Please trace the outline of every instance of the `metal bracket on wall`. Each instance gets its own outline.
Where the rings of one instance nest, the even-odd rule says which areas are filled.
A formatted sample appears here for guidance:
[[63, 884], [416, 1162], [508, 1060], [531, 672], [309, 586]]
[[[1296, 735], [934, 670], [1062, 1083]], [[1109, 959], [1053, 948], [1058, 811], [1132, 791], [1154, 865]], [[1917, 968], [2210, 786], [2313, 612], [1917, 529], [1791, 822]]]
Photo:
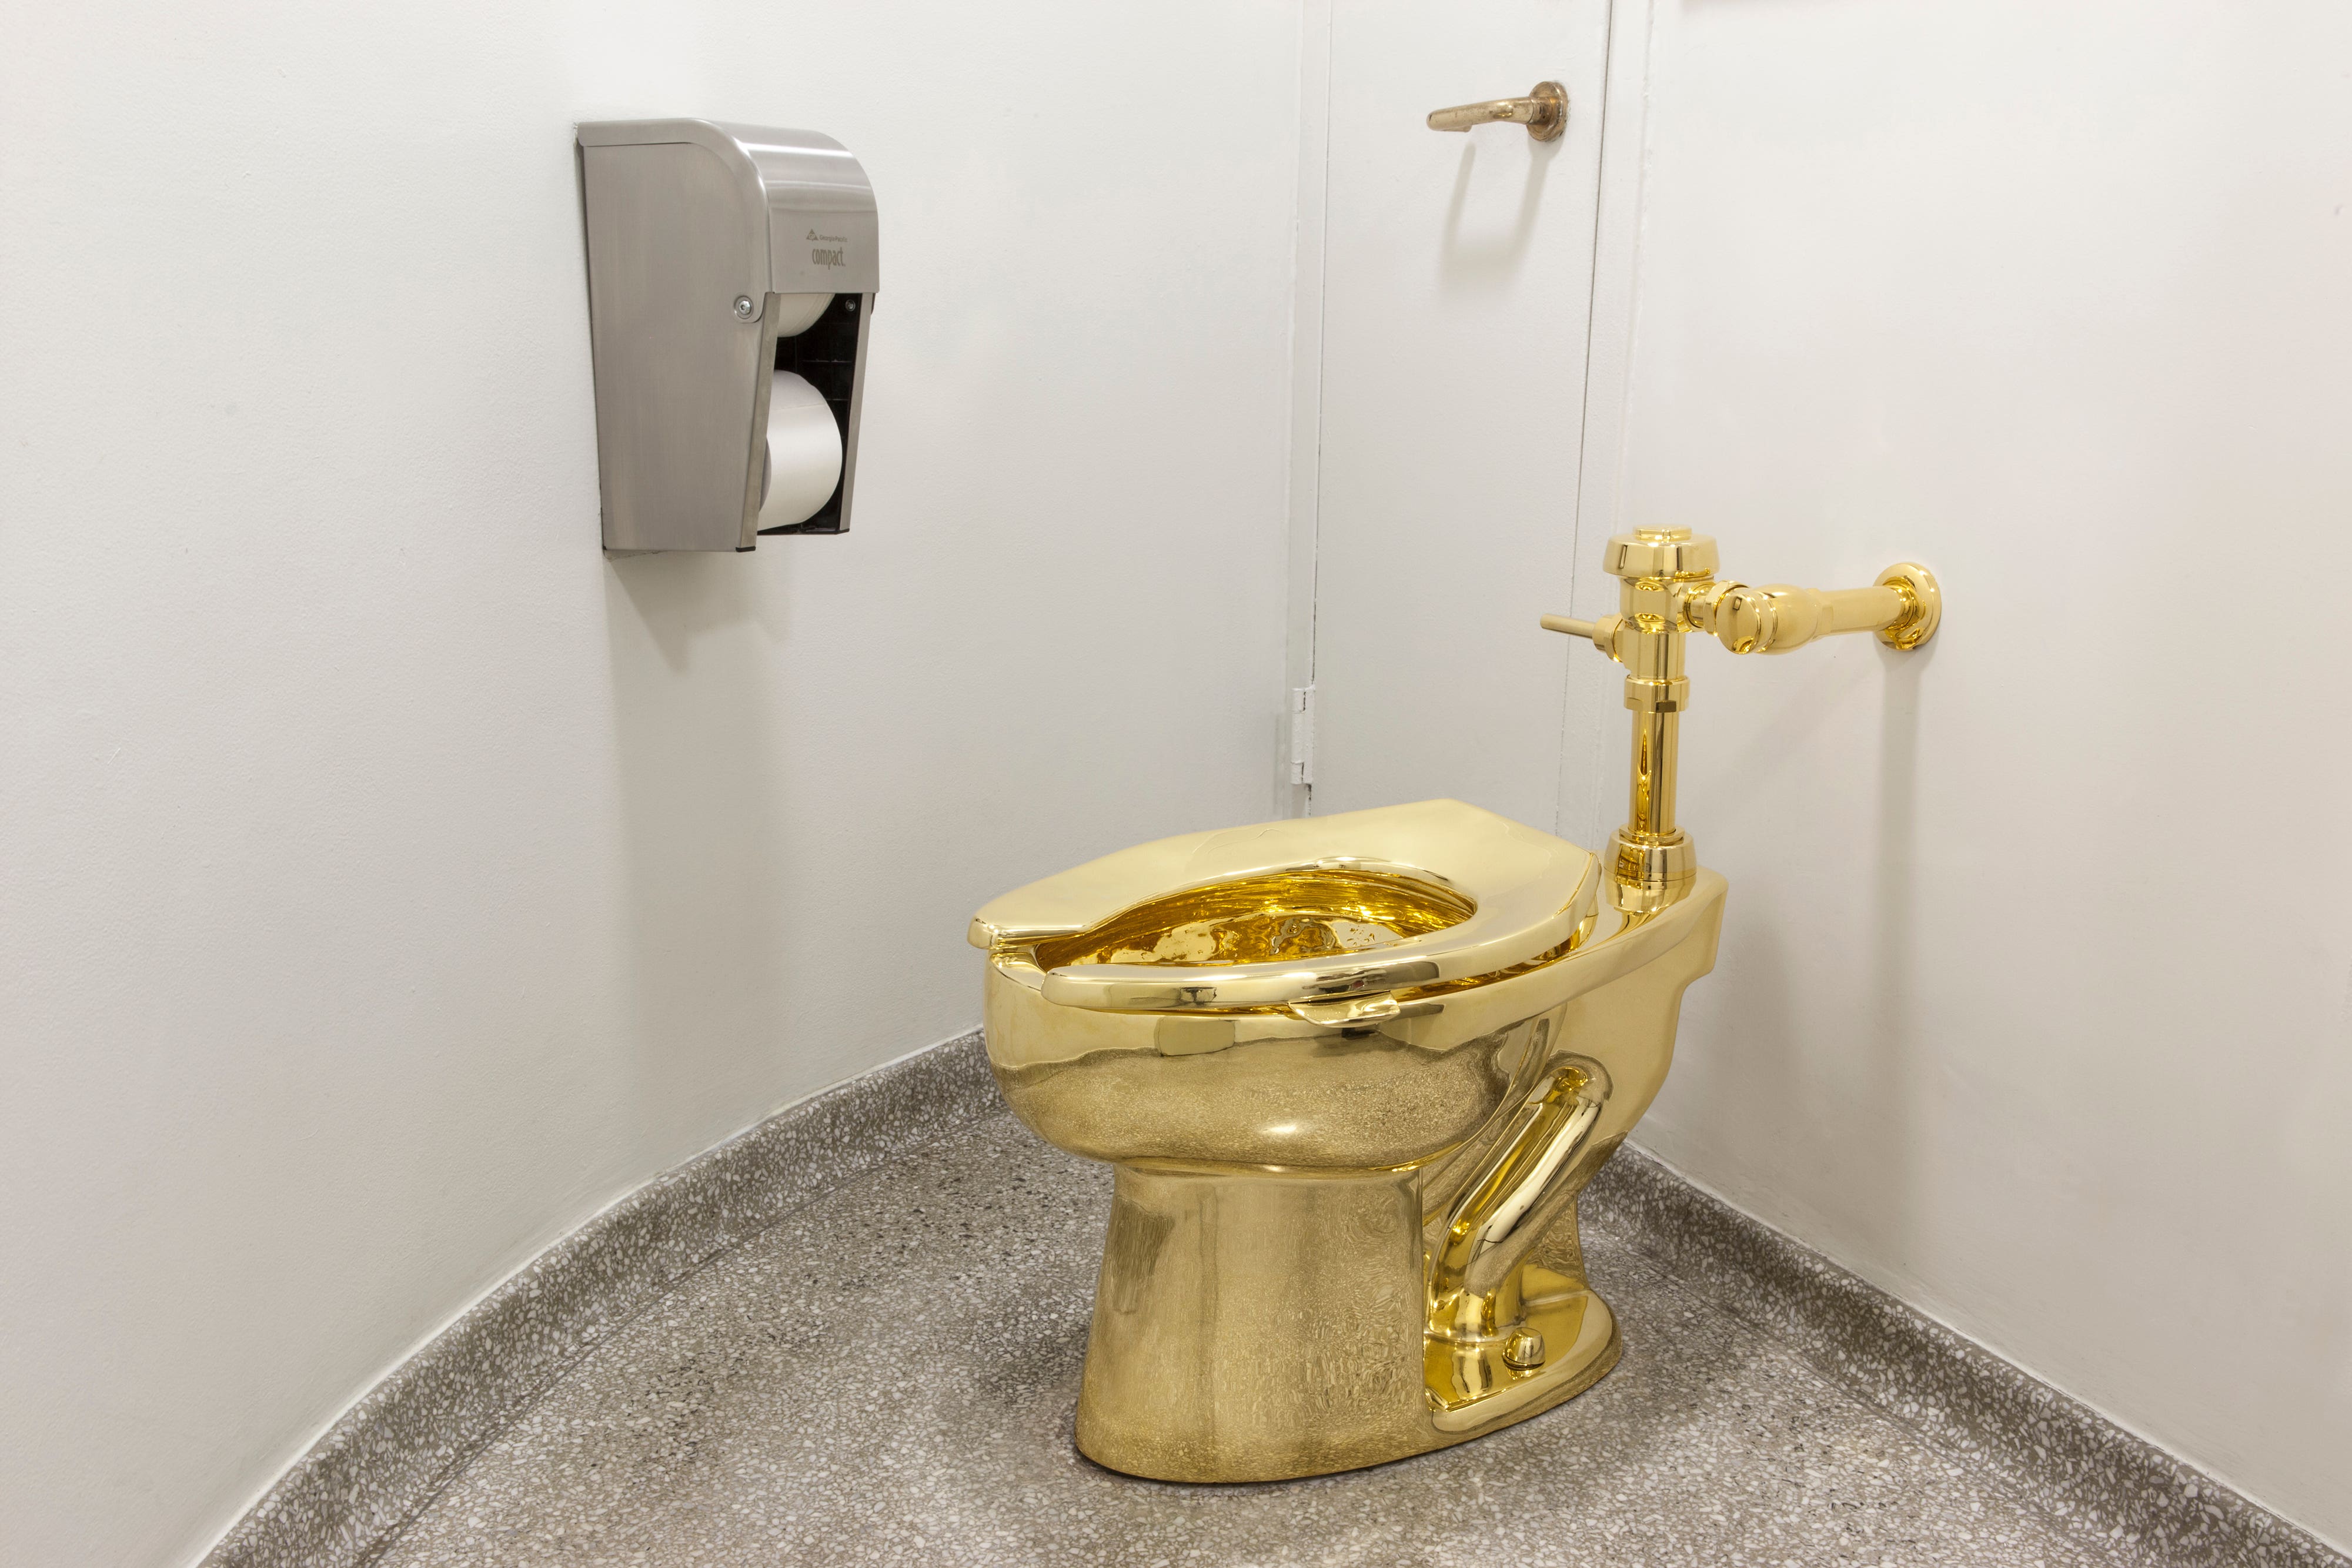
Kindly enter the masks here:
[[1292, 689], [1290, 717], [1290, 758], [1291, 782], [1296, 785], [1311, 786], [1313, 782], [1315, 687], [1311, 685]]

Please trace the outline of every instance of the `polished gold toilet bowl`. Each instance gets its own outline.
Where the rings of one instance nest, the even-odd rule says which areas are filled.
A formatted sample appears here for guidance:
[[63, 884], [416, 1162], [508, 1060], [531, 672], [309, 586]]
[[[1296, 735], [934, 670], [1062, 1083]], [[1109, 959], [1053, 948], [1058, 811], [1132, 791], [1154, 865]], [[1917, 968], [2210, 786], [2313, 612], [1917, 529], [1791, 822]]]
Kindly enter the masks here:
[[1605, 869], [1589, 851], [1456, 801], [1430, 802], [1170, 839], [1111, 855], [997, 899], [974, 918], [971, 939], [989, 951], [985, 1020], [991, 1066], [1014, 1113], [1049, 1143], [1116, 1166], [1116, 1186], [1076, 1427], [1081, 1450], [1109, 1468], [1169, 1480], [1258, 1480], [1351, 1469], [1464, 1441], [1546, 1409], [1604, 1375], [1619, 1354], [1614, 1318], [1583, 1280], [1574, 1197], [1647, 1108], [1668, 1068], [1682, 990], [1712, 967], [1725, 883], [1702, 869], [1685, 895], [1661, 909], [1626, 912], [1601, 896]]
[[1612, 537], [1602, 564], [1620, 582], [1616, 613], [1541, 620], [1623, 666], [1631, 729], [1627, 816], [1605, 858], [1462, 803], [1444, 800], [1169, 839], [1110, 855], [1003, 896], [973, 919], [971, 940], [987, 950], [986, 1044], [997, 1081], [1018, 1116], [1058, 1147], [1115, 1165], [1117, 1179], [1076, 1427], [1082, 1451], [1120, 1471], [1175, 1480], [1262, 1480], [1355, 1468], [1464, 1441], [1549, 1408], [1605, 1375], [1620, 1352], [1614, 1317], [1584, 1281], [1575, 1197], [1646, 1110], [1669, 1068], [1683, 990], [1713, 966], [1726, 887], [1675, 820], [1675, 779], [1689, 635], [1711, 634], [1732, 654], [1783, 653], [1836, 634], [1874, 634], [1888, 648], [1916, 654], [1943, 622], [1942, 589], [1920, 562], [1895, 562], [1868, 588], [1826, 591], [1717, 579], [1716, 541], [1671, 526]]

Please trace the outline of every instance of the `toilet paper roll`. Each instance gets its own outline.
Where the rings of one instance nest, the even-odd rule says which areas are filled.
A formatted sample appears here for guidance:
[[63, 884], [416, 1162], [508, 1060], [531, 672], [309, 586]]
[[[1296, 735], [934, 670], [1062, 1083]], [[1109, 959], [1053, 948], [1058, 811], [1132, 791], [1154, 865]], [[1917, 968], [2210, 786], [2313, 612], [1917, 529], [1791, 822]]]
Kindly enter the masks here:
[[773, 375], [766, 437], [766, 463], [758, 525], [762, 529], [796, 525], [814, 516], [832, 496], [840, 479], [844, 456], [840, 429], [829, 404], [813, 385], [794, 372], [779, 371]]
[[835, 298], [831, 292], [786, 294], [778, 296], [775, 308], [777, 316], [776, 332], [779, 337], [795, 337], [813, 325]]

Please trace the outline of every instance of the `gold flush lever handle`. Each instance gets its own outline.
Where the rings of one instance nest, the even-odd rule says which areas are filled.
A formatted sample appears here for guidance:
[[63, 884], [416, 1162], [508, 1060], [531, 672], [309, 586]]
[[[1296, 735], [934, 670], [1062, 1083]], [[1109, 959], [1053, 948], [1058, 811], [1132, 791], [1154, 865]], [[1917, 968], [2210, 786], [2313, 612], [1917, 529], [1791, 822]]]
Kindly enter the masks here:
[[1625, 618], [1620, 614], [1612, 614], [1590, 622], [1565, 616], [1547, 614], [1540, 618], [1541, 626], [1546, 630], [1591, 641], [1599, 650], [1615, 659], [1624, 662], [1615, 646]]
[[1466, 132], [1475, 125], [1493, 123], [1516, 123], [1525, 126], [1533, 141], [1557, 141], [1564, 132], [1568, 111], [1568, 99], [1565, 88], [1557, 80], [1538, 82], [1526, 97], [1498, 99], [1438, 110], [1426, 116], [1428, 128], [1443, 131]]

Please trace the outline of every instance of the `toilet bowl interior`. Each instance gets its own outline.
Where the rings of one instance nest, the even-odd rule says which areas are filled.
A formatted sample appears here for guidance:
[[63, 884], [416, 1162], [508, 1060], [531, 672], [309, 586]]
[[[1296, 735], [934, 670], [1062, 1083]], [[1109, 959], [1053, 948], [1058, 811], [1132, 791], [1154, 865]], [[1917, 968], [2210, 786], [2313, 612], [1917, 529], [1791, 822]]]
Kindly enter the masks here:
[[1003, 973], [1061, 1007], [1141, 1012], [1232, 1010], [1311, 1005], [1478, 979], [1559, 956], [1587, 929], [1596, 905], [1601, 862], [1586, 850], [1459, 801], [1440, 800], [1178, 836], [1123, 850], [1000, 896], [974, 915], [969, 936]]
[[1381, 949], [1457, 925], [1476, 913], [1475, 901], [1420, 868], [1382, 863], [1335, 864], [1328, 862], [1259, 873], [1174, 891], [1130, 907], [1089, 929], [1038, 943], [1034, 953], [1037, 966], [1047, 970], [1079, 965], [1220, 967], [1269, 963]]

